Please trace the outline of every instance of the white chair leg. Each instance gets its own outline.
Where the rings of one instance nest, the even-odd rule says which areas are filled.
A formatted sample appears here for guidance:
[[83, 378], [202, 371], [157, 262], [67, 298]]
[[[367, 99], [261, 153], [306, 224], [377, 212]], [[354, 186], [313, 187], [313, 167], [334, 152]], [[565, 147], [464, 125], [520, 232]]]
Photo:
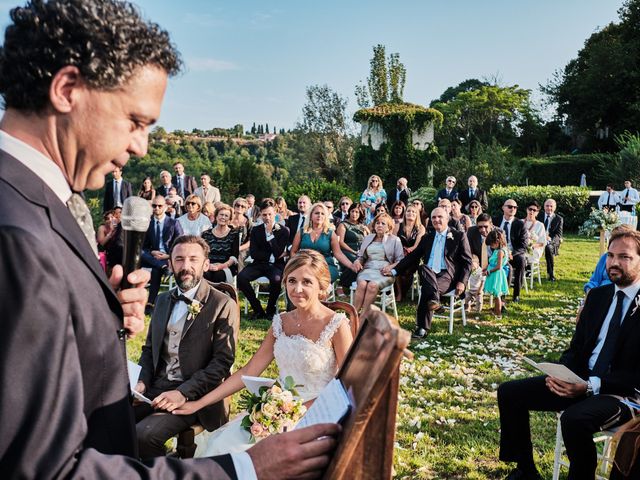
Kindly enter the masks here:
[[398, 319], [397, 306], [395, 297], [395, 293], [393, 289], [393, 284], [391, 287], [391, 297], [392, 305], [394, 316], [394, 318]]
[[449, 299], [449, 334], [452, 334], [453, 330], [453, 324], [455, 309], [455, 301], [454, 296], [450, 296]]
[[461, 306], [460, 305], [461, 310], [461, 314], [462, 318], [463, 326], [466, 326], [467, 322], [466, 316], [466, 312], [464, 300], [460, 300]]
[[554, 460], [552, 480], [559, 480], [561, 462], [563, 441], [562, 436], [561, 426], [559, 416], [558, 417], [557, 422], [556, 435], [556, 439], [554, 453]]

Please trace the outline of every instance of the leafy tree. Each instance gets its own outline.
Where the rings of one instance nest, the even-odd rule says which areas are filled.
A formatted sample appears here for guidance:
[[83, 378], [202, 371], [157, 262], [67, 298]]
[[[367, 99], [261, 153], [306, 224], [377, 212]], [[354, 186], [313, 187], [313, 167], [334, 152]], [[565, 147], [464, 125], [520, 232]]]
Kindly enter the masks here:
[[[627, 0], [618, 11], [620, 19], [619, 23], [611, 23], [589, 37], [575, 59], [572, 60], [547, 83], [542, 89], [557, 106], [557, 111], [560, 116], [566, 117], [566, 122], [573, 130], [575, 135], [582, 134], [589, 138], [594, 146], [611, 150], [615, 149], [614, 135], [621, 134], [626, 130], [637, 131], [640, 121], [640, 0]], [[602, 132], [607, 133], [603, 141], [598, 142], [596, 136]]]
[[256, 133], [256, 125], [254, 121], [251, 129], [251, 134], [255, 135]]
[[268, 123], [267, 123], [265, 128], [266, 130], [266, 134], [269, 134], [270, 132]]
[[390, 54], [387, 60], [384, 45], [379, 44], [373, 47], [373, 56], [370, 62], [370, 73], [366, 85], [361, 82], [355, 88], [355, 93], [358, 105], [362, 108], [367, 108], [380, 105], [391, 102], [400, 104], [403, 100], [403, 95], [406, 78], [406, 69], [400, 60], [399, 53]]

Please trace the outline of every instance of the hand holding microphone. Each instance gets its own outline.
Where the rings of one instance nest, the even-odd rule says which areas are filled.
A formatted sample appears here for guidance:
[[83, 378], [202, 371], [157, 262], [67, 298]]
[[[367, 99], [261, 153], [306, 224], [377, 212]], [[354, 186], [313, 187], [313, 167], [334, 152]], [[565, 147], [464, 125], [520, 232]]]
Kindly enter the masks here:
[[150, 278], [149, 272], [140, 269], [142, 245], [146, 232], [149, 227], [152, 212], [149, 202], [139, 197], [129, 197], [124, 201], [121, 221], [123, 234], [123, 258], [122, 267], [118, 266], [114, 267], [110, 280], [111, 285], [116, 290], [120, 287], [117, 295], [123, 309], [124, 317], [124, 328], [118, 333], [122, 336], [126, 335], [130, 337], [144, 330], [144, 310], [148, 296], [145, 287]]

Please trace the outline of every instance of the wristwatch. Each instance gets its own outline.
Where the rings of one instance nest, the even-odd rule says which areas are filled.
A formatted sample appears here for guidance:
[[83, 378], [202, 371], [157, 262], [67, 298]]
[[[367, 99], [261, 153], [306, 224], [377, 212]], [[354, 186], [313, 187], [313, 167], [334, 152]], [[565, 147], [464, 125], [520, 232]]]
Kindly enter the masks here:
[[587, 381], [587, 388], [585, 394], [588, 397], [592, 396], [594, 393], [593, 386], [591, 382], [592, 381]]

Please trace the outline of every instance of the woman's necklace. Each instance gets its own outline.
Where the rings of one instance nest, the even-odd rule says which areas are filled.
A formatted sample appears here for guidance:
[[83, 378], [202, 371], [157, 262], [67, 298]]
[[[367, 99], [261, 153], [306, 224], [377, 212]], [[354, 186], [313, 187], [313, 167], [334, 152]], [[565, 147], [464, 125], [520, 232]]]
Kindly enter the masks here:
[[322, 232], [322, 227], [318, 227], [320, 228], [312, 228], [311, 232], [310, 233], [311, 240], [315, 243], [318, 239]]
[[214, 232], [215, 236], [220, 238], [222, 237], [226, 237], [227, 233], [228, 233], [229, 227], [225, 225], [226, 226], [222, 226], [218, 224], [214, 229]]

